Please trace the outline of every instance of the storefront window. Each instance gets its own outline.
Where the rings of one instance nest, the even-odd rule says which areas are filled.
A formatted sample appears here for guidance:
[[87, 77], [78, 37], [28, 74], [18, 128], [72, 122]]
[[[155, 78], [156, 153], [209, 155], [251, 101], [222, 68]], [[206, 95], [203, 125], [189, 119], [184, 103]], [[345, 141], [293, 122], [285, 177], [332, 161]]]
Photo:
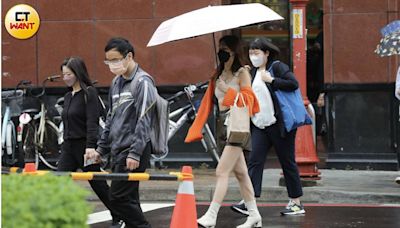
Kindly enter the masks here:
[[[307, 38], [307, 92], [311, 101], [315, 101], [323, 85], [323, 38], [322, 36], [323, 14], [322, 10], [323, 6], [322, 0], [309, 0], [307, 4], [306, 14]], [[290, 8], [289, 0], [242, 0], [242, 3], [260, 3], [266, 5], [284, 18], [284, 20], [268, 22], [253, 26], [244, 27], [241, 30], [242, 39], [249, 42], [250, 41], [257, 37], [263, 36], [269, 38], [276, 45], [280, 48], [281, 52], [279, 58], [282, 61], [290, 65], [291, 64], [290, 25]]]
[[[280, 60], [289, 64], [291, 59], [290, 44], [290, 15], [289, 0], [242, 0], [242, 3], [260, 3], [266, 5], [284, 18], [284, 20], [268, 22], [256, 26], [246, 27], [241, 29], [242, 40], [249, 41], [257, 37], [264, 36], [268, 38], [281, 49]], [[312, 45], [315, 41], [316, 37], [322, 28], [322, 0], [309, 0], [307, 7], [307, 30], [308, 46]]]
[[246, 41], [250, 41], [257, 37], [263, 36], [269, 38], [276, 45], [280, 48], [281, 51], [279, 59], [289, 64], [290, 56], [290, 44], [289, 33], [290, 35], [289, 27], [290, 21], [288, 4], [288, 0], [242, 0], [242, 3], [261, 3], [267, 6], [276, 12], [284, 18], [284, 20], [268, 22], [256, 26], [246, 27], [241, 29], [242, 39]]
[[310, 101], [313, 103], [317, 102], [318, 97], [322, 90], [324, 85], [324, 74], [323, 51], [323, 38], [322, 27], [323, 23], [322, 0], [310, 0], [307, 5], [307, 46], [308, 44], [307, 51], [307, 95]]

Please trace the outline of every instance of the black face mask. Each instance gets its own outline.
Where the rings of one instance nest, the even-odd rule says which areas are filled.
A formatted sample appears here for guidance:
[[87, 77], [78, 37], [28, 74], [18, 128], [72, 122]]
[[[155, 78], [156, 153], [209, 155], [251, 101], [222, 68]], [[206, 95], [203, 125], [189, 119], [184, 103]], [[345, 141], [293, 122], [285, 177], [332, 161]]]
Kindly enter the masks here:
[[230, 57], [230, 56], [229, 52], [228, 52], [224, 50], [219, 50], [218, 54], [218, 58], [221, 64], [225, 63], [226, 62], [227, 62]]

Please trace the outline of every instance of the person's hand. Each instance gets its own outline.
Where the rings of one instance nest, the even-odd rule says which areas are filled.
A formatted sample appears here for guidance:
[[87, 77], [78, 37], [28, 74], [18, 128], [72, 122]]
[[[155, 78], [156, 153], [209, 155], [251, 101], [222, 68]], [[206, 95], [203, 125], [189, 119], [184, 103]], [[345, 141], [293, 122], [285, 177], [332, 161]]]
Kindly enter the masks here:
[[261, 75], [261, 79], [265, 82], [268, 83], [272, 83], [272, 82], [274, 79], [269, 72], [265, 71], [262, 71], [260, 77]]
[[325, 106], [324, 101], [324, 93], [320, 93], [318, 98], [317, 101], [317, 106], [320, 107], [324, 107]]
[[92, 160], [96, 163], [100, 163], [101, 161], [101, 157], [99, 153], [93, 148], [86, 148], [84, 156], [84, 160], [86, 161], [88, 160]]
[[136, 160], [131, 158], [127, 157], [126, 162], [126, 166], [128, 170], [133, 170], [138, 168], [139, 166], [139, 161]]
[[229, 87], [227, 85], [222, 79], [217, 79], [216, 84], [217, 88], [222, 91], [226, 93]]

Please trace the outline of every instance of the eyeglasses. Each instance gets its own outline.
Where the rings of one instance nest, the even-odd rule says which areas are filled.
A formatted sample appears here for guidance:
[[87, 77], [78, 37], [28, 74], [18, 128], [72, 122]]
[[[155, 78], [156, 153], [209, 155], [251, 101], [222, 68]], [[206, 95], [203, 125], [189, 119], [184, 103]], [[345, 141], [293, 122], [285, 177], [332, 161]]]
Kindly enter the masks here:
[[112, 65], [121, 63], [127, 56], [126, 54], [126, 56], [120, 59], [108, 60], [104, 60], [104, 64], [108, 65]]

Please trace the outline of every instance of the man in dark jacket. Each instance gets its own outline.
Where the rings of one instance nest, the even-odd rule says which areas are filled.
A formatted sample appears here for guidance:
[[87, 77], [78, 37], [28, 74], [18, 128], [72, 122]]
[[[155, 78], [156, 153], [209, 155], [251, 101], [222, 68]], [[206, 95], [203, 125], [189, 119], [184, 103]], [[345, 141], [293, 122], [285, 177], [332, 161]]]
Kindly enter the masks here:
[[[139, 172], [144, 172], [149, 162], [151, 150], [150, 139], [150, 130], [153, 112], [146, 112], [147, 108], [155, 101], [156, 90], [150, 77], [140, 77], [148, 74], [142, 70], [134, 60], [134, 50], [129, 41], [123, 38], [112, 38], [107, 44], [105, 48], [105, 64], [109, 66], [110, 70], [115, 76], [110, 87], [109, 94], [109, 101], [110, 109], [108, 113], [104, 130], [101, 137], [98, 142], [98, 146], [96, 150], [91, 151], [86, 155], [88, 159], [97, 159], [101, 156], [111, 153], [112, 163], [112, 172], [116, 173]], [[128, 227], [151, 227], [144, 217], [140, 204], [139, 197], [139, 182], [135, 181], [112, 181], [110, 189], [110, 201], [113, 208], [123, 220]]]

